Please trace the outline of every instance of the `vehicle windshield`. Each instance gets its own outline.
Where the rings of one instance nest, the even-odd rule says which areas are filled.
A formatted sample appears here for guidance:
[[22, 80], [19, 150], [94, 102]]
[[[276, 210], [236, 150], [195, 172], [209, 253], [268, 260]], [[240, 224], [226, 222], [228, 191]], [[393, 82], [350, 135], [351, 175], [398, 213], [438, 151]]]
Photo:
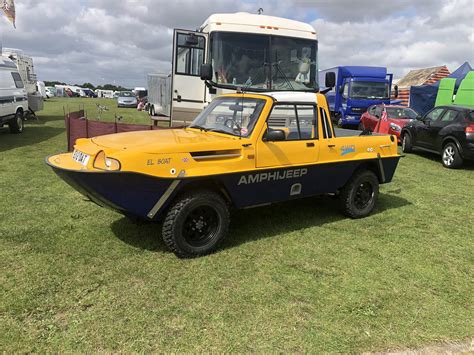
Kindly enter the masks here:
[[211, 61], [214, 72], [212, 81], [217, 84], [230, 87], [243, 87], [248, 89], [265, 90], [285, 90], [318, 91], [317, 72], [317, 40], [312, 40], [287, 37], [225, 32], [213, 32], [211, 39]]
[[118, 94], [120, 98], [121, 97], [135, 97], [135, 95], [131, 92], [122, 92]]
[[250, 136], [265, 104], [265, 100], [242, 97], [226, 97], [215, 99], [207, 108], [198, 115], [189, 127], [199, 129], [206, 131], [218, 132], [241, 137], [246, 137]]
[[389, 118], [402, 119], [414, 119], [418, 116], [416, 112], [413, 110], [408, 108], [404, 108], [386, 107], [387, 115]]
[[389, 87], [387, 83], [383, 82], [354, 81], [351, 83], [350, 94], [350, 98], [357, 99], [389, 99]]

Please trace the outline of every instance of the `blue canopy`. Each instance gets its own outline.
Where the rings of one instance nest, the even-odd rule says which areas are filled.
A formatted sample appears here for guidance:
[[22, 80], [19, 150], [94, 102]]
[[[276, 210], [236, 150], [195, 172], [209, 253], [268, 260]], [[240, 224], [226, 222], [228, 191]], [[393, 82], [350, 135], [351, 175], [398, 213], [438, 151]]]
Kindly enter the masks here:
[[[428, 85], [412, 86], [410, 90], [410, 107], [421, 115], [423, 115], [434, 107], [438, 90], [439, 84], [439, 80], [436, 83]], [[455, 91], [457, 90], [461, 82], [467, 74], [468, 72], [473, 70], [471, 66], [468, 62], [466, 62], [447, 77], [456, 79]]]

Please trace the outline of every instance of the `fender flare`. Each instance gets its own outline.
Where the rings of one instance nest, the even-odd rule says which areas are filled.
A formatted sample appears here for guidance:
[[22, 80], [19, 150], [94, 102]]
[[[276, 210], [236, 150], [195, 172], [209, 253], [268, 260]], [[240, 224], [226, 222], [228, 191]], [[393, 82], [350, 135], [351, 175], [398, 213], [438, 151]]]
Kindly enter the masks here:
[[454, 143], [458, 149], [458, 150], [462, 157], [463, 154], [462, 147], [460, 143], [456, 137], [450, 135], [445, 137], [444, 137], [441, 143], [441, 148], [440, 152], [442, 152], [443, 149], [449, 140], [450, 141], [454, 142]]

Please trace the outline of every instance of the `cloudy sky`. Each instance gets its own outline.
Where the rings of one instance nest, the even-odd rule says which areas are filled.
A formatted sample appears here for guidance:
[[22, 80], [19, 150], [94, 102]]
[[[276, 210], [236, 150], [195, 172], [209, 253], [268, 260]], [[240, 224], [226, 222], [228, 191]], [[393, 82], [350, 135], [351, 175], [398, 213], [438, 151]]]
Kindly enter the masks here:
[[43, 80], [57, 80], [72, 83], [91, 82], [95, 84], [113, 83], [130, 87], [145, 85], [146, 74], [152, 72], [168, 72], [170, 68], [172, 28], [196, 29], [212, 13], [245, 11], [255, 13], [259, 7], [264, 8], [264, 14], [286, 17], [311, 23], [318, 33], [320, 69], [337, 65], [371, 65], [386, 66], [399, 78], [412, 69], [446, 64], [451, 71], [467, 60], [474, 66], [474, 0], [393, 0], [389, 1], [371, 0], [240, 0], [16, 0], [17, 22], [16, 31], [4, 18], [0, 18], [0, 37], [3, 47], [17, 48], [34, 57], [37, 76]]

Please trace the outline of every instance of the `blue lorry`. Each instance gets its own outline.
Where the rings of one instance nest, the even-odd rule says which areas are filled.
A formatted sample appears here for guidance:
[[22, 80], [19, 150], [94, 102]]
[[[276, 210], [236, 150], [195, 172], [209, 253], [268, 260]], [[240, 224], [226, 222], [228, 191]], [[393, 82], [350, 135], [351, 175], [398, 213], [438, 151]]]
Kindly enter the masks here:
[[[326, 88], [326, 96], [333, 121], [337, 122], [339, 126], [358, 126], [360, 121], [361, 115], [366, 111], [369, 106], [383, 103], [390, 104], [390, 100], [393, 74], [387, 74], [386, 68], [382, 67], [358, 66], [340, 66], [332, 68], [326, 69], [319, 72], [319, 82], [324, 85], [327, 73], [334, 73], [335, 79], [334, 87], [330, 88]], [[397, 95], [397, 88], [395, 88], [395, 98]]]

